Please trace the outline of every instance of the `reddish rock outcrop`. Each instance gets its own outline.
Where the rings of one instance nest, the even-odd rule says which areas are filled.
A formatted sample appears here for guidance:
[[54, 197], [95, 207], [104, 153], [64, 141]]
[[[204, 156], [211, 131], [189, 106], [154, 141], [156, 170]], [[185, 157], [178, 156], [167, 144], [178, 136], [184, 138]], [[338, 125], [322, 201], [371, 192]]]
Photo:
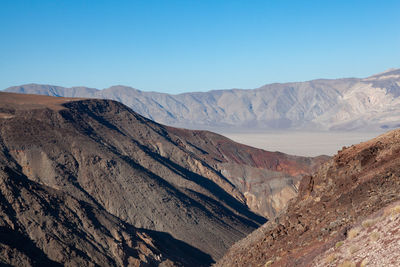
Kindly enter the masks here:
[[242, 195], [240, 200], [245, 202], [252, 210], [268, 218], [274, 218], [277, 213], [284, 209], [288, 201], [297, 195], [297, 190], [298, 184], [302, 176], [312, 173], [315, 169], [330, 158], [328, 156], [310, 157], [293, 156], [278, 152], [271, 152], [236, 143], [229, 139], [211, 132], [205, 131], [197, 131], [168, 127], [169, 132], [173, 133], [181, 138], [179, 141], [186, 149], [191, 150], [196, 153], [206, 162], [222, 173], [239, 191]]
[[291, 200], [286, 211], [278, 216], [274, 221], [270, 221], [246, 238], [234, 245], [224, 257], [218, 262], [216, 266], [310, 266], [317, 256], [322, 254], [346, 238], [350, 229], [355, 223], [359, 223], [372, 214], [399, 200], [400, 200], [400, 130], [394, 130], [367, 142], [345, 148], [319, 169], [316, 173], [301, 180], [298, 197]]

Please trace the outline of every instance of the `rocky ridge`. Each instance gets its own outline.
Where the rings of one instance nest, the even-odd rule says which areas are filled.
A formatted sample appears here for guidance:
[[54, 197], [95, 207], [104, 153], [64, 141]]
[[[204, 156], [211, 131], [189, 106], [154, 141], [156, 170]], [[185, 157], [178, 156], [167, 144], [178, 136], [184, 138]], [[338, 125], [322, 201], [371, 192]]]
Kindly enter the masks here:
[[[349, 264], [347, 261], [354, 260], [351, 264], [373, 262], [374, 258], [363, 257], [353, 258], [335, 253], [333, 260], [328, 256], [352, 235], [350, 230], [359, 225], [378, 212], [384, 213], [384, 209], [400, 200], [400, 156], [400, 130], [394, 130], [369, 141], [343, 149], [311, 176], [306, 176], [301, 180], [298, 197], [291, 200], [286, 211], [281, 213], [276, 219], [267, 223], [233, 246], [225, 256], [215, 266], [310, 266], [324, 264]], [[393, 234], [398, 235], [394, 227]], [[375, 246], [378, 252], [380, 246]]]

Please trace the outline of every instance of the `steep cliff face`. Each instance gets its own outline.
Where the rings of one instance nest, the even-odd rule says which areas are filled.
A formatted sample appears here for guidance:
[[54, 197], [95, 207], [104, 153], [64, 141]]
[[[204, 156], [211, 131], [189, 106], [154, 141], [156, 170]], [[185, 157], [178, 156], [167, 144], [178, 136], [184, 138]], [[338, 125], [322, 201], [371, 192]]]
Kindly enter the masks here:
[[31, 181], [23, 174], [15, 169], [19, 167], [9, 160], [8, 155], [0, 154], [0, 263], [15, 266], [88, 266], [92, 265], [105, 266], [126, 266], [159, 265], [163, 266], [202, 265], [207, 266], [212, 260], [210, 256], [180, 241], [165, 233], [136, 228], [105, 211], [103, 207], [95, 203], [86, 202], [62, 191]]
[[275, 221], [270, 221], [243, 240], [234, 245], [223, 259], [218, 262], [217, 266], [305, 266], [321, 263], [316, 257], [335, 247], [339, 247], [349, 235], [349, 230], [356, 224], [365, 221], [368, 217], [400, 199], [400, 130], [395, 130], [367, 142], [344, 149], [319, 169], [315, 174], [303, 178], [300, 184], [298, 197], [290, 201], [286, 212], [277, 217]]
[[[87, 235], [88, 225], [80, 225], [88, 218], [93, 220], [93, 214], [100, 214], [89, 238], [92, 242], [109, 238], [105, 234], [111, 235], [109, 243], [99, 242], [104, 250], [98, 250], [98, 255], [105, 255], [104, 251], [116, 242], [122, 246], [125, 262], [139, 260], [150, 262], [170, 261], [175, 264], [206, 265], [221, 257], [234, 242], [245, 236], [267, 220], [248, 209], [247, 203], [261, 214], [273, 214], [285, 204], [258, 208], [251, 205], [252, 201], [262, 201], [262, 197], [249, 187], [258, 176], [266, 178], [256, 182], [269, 184], [283, 195], [282, 202], [286, 203], [290, 195], [279, 189], [292, 188], [299, 175], [309, 172], [320, 160], [267, 152], [238, 144], [223, 137], [209, 132], [183, 130], [164, 126], [144, 118], [118, 102], [103, 100], [83, 100], [0, 93], [0, 142], [3, 155], [2, 168], [8, 172], [2, 176], [3, 183], [15, 183], [15, 173], [24, 184], [18, 191], [32, 184], [31, 194], [36, 195], [38, 190], [43, 190], [44, 205], [32, 205], [32, 210], [41, 220], [40, 209], [47, 205], [52, 208], [51, 203], [63, 202], [59, 211], [65, 213], [54, 217], [44, 214], [48, 221], [64, 227], [59, 221], [78, 221], [69, 228], [79, 230], [71, 240], [57, 239], [72, 247], [78, 242], [81, 234]], [[16, 230], [8, 223], [2, 223], [9, 230], [8, 241], [13, 234], [24, 235], [48, 260], [65, 263], [72, 259], [54, 257], [63, 250], [58, 246], [52, 255], [41, 240], [52, 228], [41, 227], [42, 236], [30, 236], [31, 229], [24, 224]], [[142, 253], [136, 245], [129, 241], [126, 246], [113, 236], [113, 230], [125, 234], [124, 240], [135, 240], [151, 250]], [[19, 217], [14, 220], [25, 220], [18, 208], [12, 205], [3, 211], [4, 216]], [[9, 203], [17, 201], [30, 203], [31, 195], [13, 196], [14, 192], [4, 191], [3, 195], [10, 195]], [[96, 262], [87, 249], [88, 245], [79, 249], [81, 254], [87, 254], [86, 262]], [[272, 184], [269, 173], [276, 175], [275, 180], [282, 176], [282, 182], [278, 187]], [[118, 261], [115, 253], [108, 254], [110, 264], [125, 265]], [[53, 193], [70, 201], [50, 200]], [[10, 246], [9, 251], [19, 251], [16, 247]], [[187, 260], [178, 258], [189, 253]], [[109, 230], [97, 232], [97, 228]], [[242, 187], [237, 181], [244, 181]], [[25, 253], [28, 262], [30, 256]], [[257, 196], [251, 198], [248, 194]]]

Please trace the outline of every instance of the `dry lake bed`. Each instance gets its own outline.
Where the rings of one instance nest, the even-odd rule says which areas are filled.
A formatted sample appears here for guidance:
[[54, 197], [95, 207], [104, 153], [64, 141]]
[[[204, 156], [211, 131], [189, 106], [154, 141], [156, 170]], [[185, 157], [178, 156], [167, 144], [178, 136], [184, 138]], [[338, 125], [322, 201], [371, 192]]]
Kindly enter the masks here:
[[270, 151], [278, 151], [290, 154], [304, 156], [333, 155], [344, 146], [348, 146], [366, 141], [379, 135], [385, 132], [304, 132], [292, 131], [288, 132], [281, 131], [277, 132], [247, 133], [219, 133], [237, 142]]

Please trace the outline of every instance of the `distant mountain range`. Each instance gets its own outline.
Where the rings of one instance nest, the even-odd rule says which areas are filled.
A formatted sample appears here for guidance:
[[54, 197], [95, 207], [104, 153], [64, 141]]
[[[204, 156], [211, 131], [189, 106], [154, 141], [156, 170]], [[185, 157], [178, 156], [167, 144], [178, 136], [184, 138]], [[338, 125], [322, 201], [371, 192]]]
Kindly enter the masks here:
[[30, 84], [7, 88], [5, 92], [11, 92], [55, 96], [97, 98], [110, 99], [120, 101], [142, 115], [157, 122], [175, 126], [197, 129], [233, 129], [237, 130], [246, 129], [292, 129], [335, 130], [371, 130], [396, 128], [400, 125], [400, 69], [392, 69], [366, 78], [323, 79], [301, 82], [269, 84], [256, 89], [246, 89], [217, 90], [206, 92], [197, 92], [174, 95], [155, 92], [146, 92], [124, 86], [115, 86], [101, 90], [83, 87], [64, 88], [59, 86]]

